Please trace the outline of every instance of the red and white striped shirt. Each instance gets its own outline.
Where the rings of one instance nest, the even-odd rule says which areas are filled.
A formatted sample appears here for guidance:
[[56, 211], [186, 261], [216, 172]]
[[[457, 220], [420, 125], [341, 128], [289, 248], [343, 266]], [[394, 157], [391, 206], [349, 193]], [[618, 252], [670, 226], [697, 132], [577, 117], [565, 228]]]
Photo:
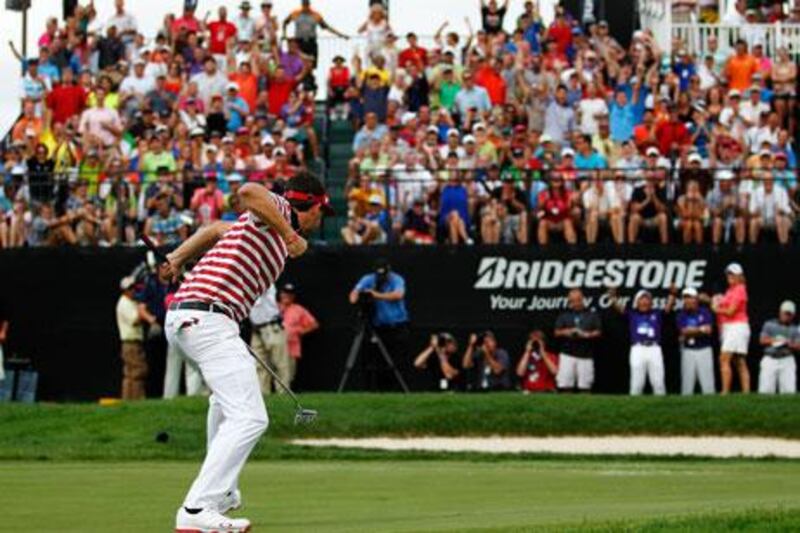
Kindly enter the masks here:
[[[174, 302], [197, 301], [221, 304], [231, 310], [236, 320], [240, 322], [247, 317], [256, 299], [275, 282], [283, 270], [288, 252], [285, 243], [275, 230], [247, 210], [239, 219], [205, 255], [186, 277], [175, 296]], [[286, 220], [290, 221], [291, 209], [287, 201], [279, 196], [269, 193]]]

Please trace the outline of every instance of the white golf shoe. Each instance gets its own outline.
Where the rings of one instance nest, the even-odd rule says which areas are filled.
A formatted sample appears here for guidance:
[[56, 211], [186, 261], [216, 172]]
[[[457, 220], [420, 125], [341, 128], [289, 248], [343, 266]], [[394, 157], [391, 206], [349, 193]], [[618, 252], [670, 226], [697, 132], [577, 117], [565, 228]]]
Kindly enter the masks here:
[[249, 533], [251, 526], [249, 520], [241, 518], [229, 518], [215, 510], [211, 509], [204, 509], [195, 514], [188, 513], [182, 506], [178, 512], [176, 518], [176, 522], [175, 533]]
[[224, 515], [231, 511], [235, 511], [240, 509], [242, 505], [242, 501], [241, 494], [240, 490], [236, 489], [236, 490], [229, 492], [223, 499], [218, 508], [220, 513]]

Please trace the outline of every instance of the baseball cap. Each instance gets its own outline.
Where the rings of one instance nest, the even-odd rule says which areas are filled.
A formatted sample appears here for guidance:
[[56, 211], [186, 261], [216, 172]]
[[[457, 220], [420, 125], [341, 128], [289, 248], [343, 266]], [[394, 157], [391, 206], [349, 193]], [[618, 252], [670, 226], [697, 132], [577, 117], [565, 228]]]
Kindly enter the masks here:
[[561, 156], [562, 158], [567, 157], [574, 157], [575, 155], [575, 151], [571, 148], [564, 148], [561, 152]]
[[465, 136], [464, 135], [463, 142], [465, 144], [472, 144], [476, 143], [476, 140], [474, 136], [470, 134], [469, 134]]
[[786, 300], [781, 303], [780, 310], [781, 313], [796, 314], [796, 306], [794, 302], [789, 300]]
[[382, 197], [378, 194], [372, 194], [369, 198], [369, 204], [374, 205], [378, 205], [382, 206], [383, 205], [383, 201]]
[[275, 142], [271, 135], [266, 135], [262, 138], [261, 143], [261, 145], [264, 146], [271, 145], [275, 146]]
[[199, 136], [203, 136], [205, 135], [205, 131], [203, 128], [199, 127], [194, 127], [190, 132], [190, 136], [194, 137]]
[[633, 301], [634, 305], [637, 305], [639, 300], [644, 297], [648, 297], [652, 298], [652, 294], [647, 290], [643, 289], [637, 292], [634, 297]]
[[433, 126], [429, 126], [426, 130], [427, 133], [433, 133], [438, 134], [439, 131], [437, 127], [432, 125]]
[[456, 137], [460, 137], [460, 133], [457, 129], [453, 128], [450, 128], [447, 132], [447, 137], [455, 136]]
[[544, 133], [540, 138], [540, 140], [541, 144], [550, 143], [554, 142], [553, 141], [553, 138], [548, 134]]
[[721, 169], [723, 170], [718, 170], [716, 173], [716, 179], [722, 181], [728, 181], [734, 179], [734, 175], [733, 171], [726, 169]]
[[472, 129], [473, 133], [477, 131], [479, 129], [486, 130], [486, 126], [484, 123], [480, 122], [474, 125]]
[[239, 173], [238, 172], [234, 172], [227, 176], [227, 181], [230, 182], [240, 182], [244, 181], [244, 177]]
[[733, 90], [729, 91], [728, 96], [731, 98], [739, 98], [741, 97], [741, 93], [740, 91], [736, 89], [731, 89]]
[[728, 274], [740, 275], [744, 274], [743, 268], [739, 263], [735, 262], [731, 263], [726, 267], [725, 272]]
[[688, 162], [695, 162], [702, 163], [702, 157], [696, 152], [692, 152], [688, 157]]
[[239, 89], [239, 88], [238, 84], [234, 82], [227, 83], [226, 90], [230, 90], [232, 89], [238, 91]]
[[234, 138], [230, 135], [225, 135], [222, 140], [223, 143], [234, 143]]
[[681, 293], [683, 297], [686, 297], [697, 298], [699, 294], [697, 290], [697, 289], [691, 287], [687, 287], [683, 289], [682, 293]]
[[651, 146], [646, 151], [646, 156], [655, 156], [657, 157], [661, 155], [659, 150], [655, 147]]
[[283, 292], [295, 294], [297, 290], [295, 285], [291, 283], [285, 283], [279, 290]]
[[767, 149], [763, 149], [759, 151], [759, 157], [772, 157], [772, 153], [771, 150]]

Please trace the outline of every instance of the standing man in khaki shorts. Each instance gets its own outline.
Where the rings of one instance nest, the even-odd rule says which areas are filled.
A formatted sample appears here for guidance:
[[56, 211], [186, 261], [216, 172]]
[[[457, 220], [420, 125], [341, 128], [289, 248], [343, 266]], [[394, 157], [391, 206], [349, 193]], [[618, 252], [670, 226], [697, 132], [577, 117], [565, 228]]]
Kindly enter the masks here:
[[135, 279], [131, 277], [124, 277], [120, 283], [121, 294], [116, 307], [116, 317], [121, 343], [121, 358], [123, 362], [123, 375], [121, 397], [125, 400], [145, 399], [145, 381], [148, 371], [147, 363], [143, 345], [144, 332], [138, 303], [134, 297], [134, 289]]
[[[249, 317], [252, 327], [251, 341], [250, 345], [258, 357], [274, 368], [282, 381], [288, 385], [291, 381], [292, 374], [290, 357], [288, 351], [287, 338], [276, 297], [276, 289], [273, 284], [269, 289], [256, 300]], [[271, 376], [258, 364], [257, 371], [262, 394], [270, 394], [274, 391], [280, 394], [284, 393], [283, 389], [274, 384]]]

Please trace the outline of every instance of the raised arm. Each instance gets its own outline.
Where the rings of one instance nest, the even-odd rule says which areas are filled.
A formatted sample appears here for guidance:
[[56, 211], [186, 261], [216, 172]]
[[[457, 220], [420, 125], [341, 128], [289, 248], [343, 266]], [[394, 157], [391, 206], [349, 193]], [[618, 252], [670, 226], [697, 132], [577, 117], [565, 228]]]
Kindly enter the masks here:
[[179, 277], [183, 266], [204, 253], [216, 244], [216, 243], [230, 228], [232, 224], [228, 222], [217, 221], [202, 228], [184, 242], [176, 249], [167, 255], [171, 277], [175, 280]]

